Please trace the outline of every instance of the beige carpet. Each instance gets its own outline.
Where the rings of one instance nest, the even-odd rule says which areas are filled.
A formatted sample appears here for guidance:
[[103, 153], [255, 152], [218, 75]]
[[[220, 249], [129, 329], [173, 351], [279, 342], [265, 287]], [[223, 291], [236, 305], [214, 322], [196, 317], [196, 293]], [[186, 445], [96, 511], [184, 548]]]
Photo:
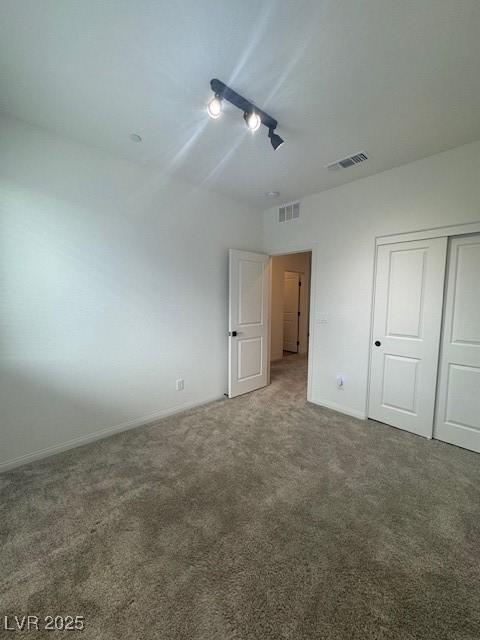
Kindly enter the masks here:
[[432, 442], [377, 423], [361, 421], [305, 403], [306, 360], [292, 356], [273, 368], [271, 387], [234, 400], [226, 400], [41, 461], [0, 476], [1, 506], [0, 615], [39, 615], [85, 615], [85, 631], [15, 633], [3, 630], [2, 637], [110, 639], [221, 640], [478, 640], [480, 636], [480, 456], [439, 442]]

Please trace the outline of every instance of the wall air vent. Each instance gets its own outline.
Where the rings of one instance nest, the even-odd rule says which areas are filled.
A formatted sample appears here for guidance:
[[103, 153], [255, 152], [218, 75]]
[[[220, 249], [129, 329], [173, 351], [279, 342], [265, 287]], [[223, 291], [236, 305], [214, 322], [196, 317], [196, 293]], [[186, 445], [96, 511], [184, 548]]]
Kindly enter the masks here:
[[285, 205], [279, 208], [279, 214], [278, 219], [279, 223], [288, 222], [292, 220], [300, 218], [300, 202], [291, 204]]
[[369, 159], [365, 152], [361, 152], [345, 158], [330, 164], [325, 167], [330, 170], [345, 169], [365, 161]]

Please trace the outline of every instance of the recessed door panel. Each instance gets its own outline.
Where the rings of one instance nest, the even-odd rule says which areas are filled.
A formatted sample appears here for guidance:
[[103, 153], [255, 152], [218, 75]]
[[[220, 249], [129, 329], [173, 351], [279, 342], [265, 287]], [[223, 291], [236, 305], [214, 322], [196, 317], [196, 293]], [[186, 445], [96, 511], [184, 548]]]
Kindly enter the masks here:
[[386, 354], [384, 364], [384, 379], [382, 399], [383, 407], [395, 409], [416, 415], [417, 368], [419, 363], [418, 359], [404, 357]]
[[237, 341], [238, 351], [238, 380], [242, 381], [253, 377], [262, 375], [262, 337], [255, 337], [257, 338], [244, 339], [240, 339]]
[[426, 437], [432, 437], [440, 333], [446, 256], [446, 237], [379, 246], [377, 252], [374, 311], [370, 377], [369, 417]]
[[264, 265], [254, 260], [240, 259], [238, 263], [239, 286], [238, 289], [238, 326], [251, 324], [261, 324], [263, 312], [263, 290], [264, 282], [263, 273]]
[[440, 367], [434, 437], [450, 443], [480, 452], [480, 234], [453, 238], [450, 242], [446, 296], [440, 362]]
[[460, 243], [454, 247], [454, 262], [455, 278], [452, 292], [453, 302], [452, 342], [476, 345], [480, 345], [480, 242], [475, 242], [471, 244]]
[[453, 425], [462, 426], [477, 430], [480, 430], [480, 423], [479, 419], [480, 407], [480, 368], [451, 364], [450, 363], [448, 376], [447, 380], [445, 421]]
[[423, 291], [427, 261], [427, 252], [425, 248], [419, 249], [400, 249], [390, 253], [388, 296], [387, 306], [388, 305], [386, 334], [392, 336], [400, 336], [414, 338], [420, 338], [422, 325]]

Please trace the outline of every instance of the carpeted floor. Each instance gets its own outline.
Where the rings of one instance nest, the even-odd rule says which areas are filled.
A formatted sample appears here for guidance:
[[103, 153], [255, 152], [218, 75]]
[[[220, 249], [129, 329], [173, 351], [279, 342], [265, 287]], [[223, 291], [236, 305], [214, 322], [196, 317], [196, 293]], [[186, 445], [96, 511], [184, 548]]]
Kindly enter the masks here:
[[478, 640], [480, 636], [480, 455], [438, 442], [432, 442], [380, 424], [358, 420], [305, 403], [306, 360], [294, 356], [273, 367], [271, 387], [233, 400], [224, 400], [30, 465], [0, 476], [1, 502], [0, 615], [26, 615], [85, 615], [85, 631], [0, 633], [4, 637], [109, 639], [216, 640]]

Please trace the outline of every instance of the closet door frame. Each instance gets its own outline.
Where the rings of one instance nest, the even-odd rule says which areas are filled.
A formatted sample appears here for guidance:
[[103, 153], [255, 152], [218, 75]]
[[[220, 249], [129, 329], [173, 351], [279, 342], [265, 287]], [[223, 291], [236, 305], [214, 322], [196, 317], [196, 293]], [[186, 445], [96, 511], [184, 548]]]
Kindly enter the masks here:
[[[371, 345], [373, 340], [374, 322], [375, 293], [375, 285], [377, 278], [377, 248], [381, 245], [412, 241], [413, 240], [423, 240], [442, 237], [448, 238], [462, 235], [480, 233], [480, 221], [475, 222], [445, 226], [411, 232], [380, 236], [375, 237], [374, 254], [374, 263], [371, 304], [370, 332], [368, 350], [368, 372], [366, 396], [366, 416], [369, 416], [369, 404], [371, 377], [372, 355]], [[437, 393], [438, 391], [438, 370], [437, 372]], [[432, 426], [432, 433], [435, 420], [435, 415]], [[443, 318], [442, 320], [442, 334], [443, 332]]]

